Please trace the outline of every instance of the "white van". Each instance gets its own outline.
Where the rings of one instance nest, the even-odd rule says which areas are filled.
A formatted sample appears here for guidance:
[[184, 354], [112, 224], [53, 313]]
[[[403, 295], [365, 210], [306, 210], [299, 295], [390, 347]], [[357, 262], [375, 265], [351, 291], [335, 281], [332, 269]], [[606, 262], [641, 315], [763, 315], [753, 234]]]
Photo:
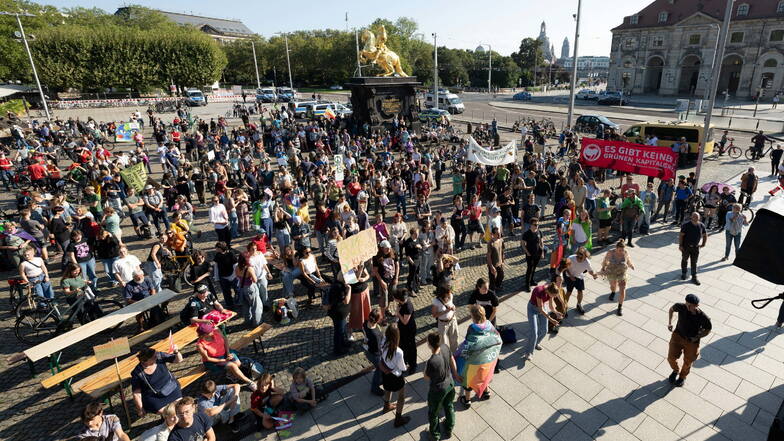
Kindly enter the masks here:
[[[445, 93], [439, 92], [438, 97], [438, 108], [446, 110], [453, 114], [463, 113], [465, 110], [464, 104], [458, 95], [447, 92]], [[425, 95], [425, 106], [428, 108], [433, 108], [434, 106], [433, 100], [434, 94], [431, 92]]]

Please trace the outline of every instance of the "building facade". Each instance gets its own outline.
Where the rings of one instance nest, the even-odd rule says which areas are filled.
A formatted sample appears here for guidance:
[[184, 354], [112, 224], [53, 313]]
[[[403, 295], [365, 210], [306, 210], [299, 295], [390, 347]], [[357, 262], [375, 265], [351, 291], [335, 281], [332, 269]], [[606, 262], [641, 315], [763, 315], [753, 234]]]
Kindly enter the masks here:
[[561, 53], [560, 59], [565, 59], [570, 57], [570, 44], [568, 38], [569, 37], [565, 37], [562, 44]]
[[[613, 29], [608, 85], [608, 90], [637, 94], [650, 94], [707, 97], [718, 37], [726, 6], [726, 0], [656, 0], [635, 15], [625, 17], [621, 25]], [[784, 87], [784, 0], [735, 0], [717, 92], [731, 97], [750, 98], [761, 92], [761, 98], [770, 98]]]
[[[254, 34], [248, 27], [238, 20], [207, 17], [157, 10], [155, 10], [168, 18], [175, 23], [182, 25], [193, 26], [212, 37], [219, 42], [229, 42], [234, 40], [251, 38]], [[126, 12], [127, 8], [118, 8], [114, 15], [121, 15]]]

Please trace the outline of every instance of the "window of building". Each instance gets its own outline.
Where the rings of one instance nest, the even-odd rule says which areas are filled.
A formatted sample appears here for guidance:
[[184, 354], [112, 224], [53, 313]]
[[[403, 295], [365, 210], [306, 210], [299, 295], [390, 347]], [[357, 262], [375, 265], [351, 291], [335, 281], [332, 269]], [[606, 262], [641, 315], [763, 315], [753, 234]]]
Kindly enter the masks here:
[[630, 68], [634, 65], [633, 64], [631, 61], [627, 60], [625, 62], [624, 60], [623, 67], [626, 68]]
[[777, 6], [777, 13], [784, 13], [784, 0], [783, 0], [779, 2]]
[[665, 11], [663, 11], [659, 13], [658, 20], [659, 23], [663, 23], [667, 22], [668, 18], [668, 13]]
[[769, 67], [773, 67], [773, 68], [777, 67], [778, 63], [775, 59], [769, 59], [764, 62], [763, 66], [767, 68]]
[[770, 41], [773, 42], [779, 42], [784, 41], [784, 30], [773, 30], [770, 35]]
[[623, 44], [625, 49], [630, 49], [634, 48], [635, 41], [634, 38], [626, 38]]
[[652, 47], [659, 48], [663, 47], [664, 40], [662, 36], [654, 36], [652, 39]]
[[692, 45], [696, 45], [700, 44], [700, 40], [701, 38], [700, 34], [693, 34], [689, 36], [689, 44]]
[[740, 4], [737, 9], [737, 16], [747, 16], [749, 11], [749, 5], [744, 3], [745, 4]]
[[734, 32], [731, 34], [730, 41], [732, 43], [742, 43], [744, 38], [744, 33], [742, 32]]
[[634, 15], [630, 17], [630, 24], [638, 24], [639, 18], [639, 16], [638, 15]]

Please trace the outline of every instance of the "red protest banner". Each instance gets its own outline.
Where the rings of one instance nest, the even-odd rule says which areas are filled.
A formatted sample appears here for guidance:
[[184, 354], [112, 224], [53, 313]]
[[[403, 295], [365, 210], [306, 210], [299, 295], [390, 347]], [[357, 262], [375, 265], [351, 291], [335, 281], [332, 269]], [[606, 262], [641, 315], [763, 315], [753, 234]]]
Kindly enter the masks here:
[[662, 147], [650, 146], [626, 142], [583, 138], [580, 159], [580, 163], [586, 166], [596, 167], [667, 179], [675, 177], [677, 166], [678, 154], [671, 151], [670, 147]]

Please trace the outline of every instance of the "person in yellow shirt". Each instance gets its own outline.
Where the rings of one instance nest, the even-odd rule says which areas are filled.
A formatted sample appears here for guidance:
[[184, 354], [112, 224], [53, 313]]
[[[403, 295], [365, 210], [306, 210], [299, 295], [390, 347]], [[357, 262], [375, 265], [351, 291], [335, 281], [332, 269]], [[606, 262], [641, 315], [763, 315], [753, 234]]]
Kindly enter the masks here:
[[185, 236], [186, 234], [190, 232], [190, 225], [188, 221], [182, 217], [180, 212], [174, 212], [172, 215], [172, 221], [170, 225], [170, 229]]

